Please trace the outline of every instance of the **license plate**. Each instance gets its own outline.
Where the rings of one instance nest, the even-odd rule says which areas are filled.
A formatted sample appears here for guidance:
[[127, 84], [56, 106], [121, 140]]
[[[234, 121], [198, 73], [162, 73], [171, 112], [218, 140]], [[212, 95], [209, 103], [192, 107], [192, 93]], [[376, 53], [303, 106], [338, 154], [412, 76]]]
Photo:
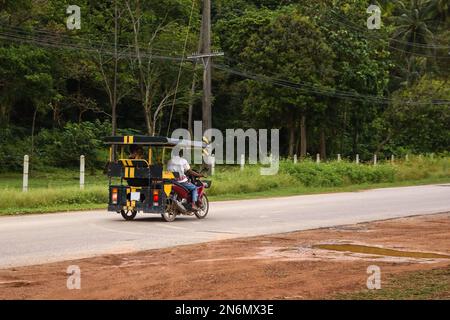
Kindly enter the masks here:
[[140, 192], [131, 192], [130, 200], [133, 201], [140, 201], [140, 194], [141, 196]]

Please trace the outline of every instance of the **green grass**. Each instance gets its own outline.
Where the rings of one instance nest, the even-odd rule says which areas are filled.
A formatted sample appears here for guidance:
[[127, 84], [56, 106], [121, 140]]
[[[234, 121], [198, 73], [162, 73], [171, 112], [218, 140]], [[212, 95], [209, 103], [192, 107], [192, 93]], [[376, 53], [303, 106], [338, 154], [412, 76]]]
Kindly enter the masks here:
[[[291, 161], [281, 161], [279, 173], [274, 176], [260, 176], [260, 166], [247, 166], [242, 173], [238, 167], [218, 166], [214, 175], [212, 188], [207, 192], [211, 200], [230, 200], [285, 196], [305, 194], [324, 193], [366, 190], [364, 189], [450, 182], [450, 158], [414, 158], [407, 162], [400, 162], [393, 165], [387, 163], [376, 166], [343, 162], [333, 162], [317, 164], [308, 160], [294, 165]], [[52, 212], [75, 210], [83, 210], [105, 208], [107, 200], [107, 186], [108, 180], [102, 172], [87, 173], [86, 178], [86, 187], [84, 191], [78, 190], [79, 178], [76, 170], [72, 171], [57, 169], [52, 169], [46, 172], [32, 172], [30, 176], [30, 188], [28, 193], [21, 193], [22, 175], [17, 173], [0, 175], [0, 215], [13, 214]]]
[[446, 300], [450, 299], [450, 267], [430, 270], [425, 271], [411, 272], [388, 278], [384, 284], [383, 281], [381, 290], [365, 290], [357, 292], [336, 295], [335, 299], [343, 300], [428, 300], [435, 300], [439, 299]]

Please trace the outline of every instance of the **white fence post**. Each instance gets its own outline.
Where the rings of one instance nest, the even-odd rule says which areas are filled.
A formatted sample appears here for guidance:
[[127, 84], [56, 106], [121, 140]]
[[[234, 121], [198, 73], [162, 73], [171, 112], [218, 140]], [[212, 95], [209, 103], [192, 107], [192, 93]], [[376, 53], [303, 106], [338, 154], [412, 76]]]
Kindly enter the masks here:
[[296, 153], [294, 156], [294, 161], [293, 159], [295, 165], [296, 164], [298, 163], [298, 159]]
[[23, 192], [27, 192], [28, 191], [28, 187], [29, 169], [29, 156], [27, 155], [24, 156], [23, 173]]
[[406, 154], [405, 159], [406, 162], [410, 161], [409, 160], [409, 154]]
[[213, 156], [210, 157], [211, 165], [211, 175], [213, 176], [215, 173], [215, 157]]
[[243, 154], [241, 154], [240, 164], [240, 168], [241, 172], [244, 171], [245, 161], [245, 155]]
[[374, 154], [373, 161], [373, 165], [375, 165], [376, 167], [377, 163], [377, 156], [378, 155]]
[[358, 164], [360, 163], [360, 158], [358, 153], [356, 156], [356, 161], [355, 159], [357, 165]]
[[80, 190], [84, 190], [85, 180], [85, 157], [86, 156], [82, 155], [80, 157]]
[[321, 159], [320, 158], [320, 154], [316, 154], [316, 163], [320, 163]]
[[391, 156], [391, 163], [394, 164], [395, 162], [395, 157], [393, 153]]
[[337, 161], [340, 162], [342, 161], [341, 154], [338, 154], [337, 157]]

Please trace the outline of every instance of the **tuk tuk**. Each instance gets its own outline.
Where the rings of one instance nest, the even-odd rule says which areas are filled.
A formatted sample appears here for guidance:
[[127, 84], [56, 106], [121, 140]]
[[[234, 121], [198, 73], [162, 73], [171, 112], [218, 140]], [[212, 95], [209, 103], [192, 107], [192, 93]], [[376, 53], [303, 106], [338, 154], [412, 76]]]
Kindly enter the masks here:
[[[208, 212], [209, 203], [203, 189], [210, 188], [211, 182], [198, 180], [194, 182], [198, 185], [201, 193], [202, 210], [194, 211], [180, 195], [183, 194], [183, 188], [177, 182], [177, 174], [165, 170], [165, 162], [170, 159], [172, 149], [177, 146], [181, 148], [201, 149], [205, 152], [208, 145], [204, 142], [180, 140], [164, 137], [142, 136], [118, 136], [105, 138], [105, 144], [109, 146], [109, 162], [107, 168], [107, 172], [109, 180], [109, 196], [108, 211], [121, 214], [125, 220], [132, 220], [136, 217], [137, 213], [160, 214], [166, 222], [173, 222], [178, 214], [195, 215], [200, 219], [205, 218]], [[139, 150], [139, 156], [129, 156], [130, 149]]]

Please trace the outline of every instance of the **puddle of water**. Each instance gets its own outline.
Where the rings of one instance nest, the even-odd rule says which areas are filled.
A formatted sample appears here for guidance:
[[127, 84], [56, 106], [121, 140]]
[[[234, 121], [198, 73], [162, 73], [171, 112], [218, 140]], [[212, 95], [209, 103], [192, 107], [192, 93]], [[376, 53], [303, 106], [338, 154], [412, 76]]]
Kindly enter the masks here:
[[450, 255], [445, 255], [433, 253], [423, 252], [414, 252], [404, 251], [374, 247], [360, 245], [346, 244], [322, 244], [318, 245], [313, 245], [313, 249], [333, 250], [332, 251], [348, 252], [377, 255], [395, 257], [421, 258], [432, 259], [450, 259]]

